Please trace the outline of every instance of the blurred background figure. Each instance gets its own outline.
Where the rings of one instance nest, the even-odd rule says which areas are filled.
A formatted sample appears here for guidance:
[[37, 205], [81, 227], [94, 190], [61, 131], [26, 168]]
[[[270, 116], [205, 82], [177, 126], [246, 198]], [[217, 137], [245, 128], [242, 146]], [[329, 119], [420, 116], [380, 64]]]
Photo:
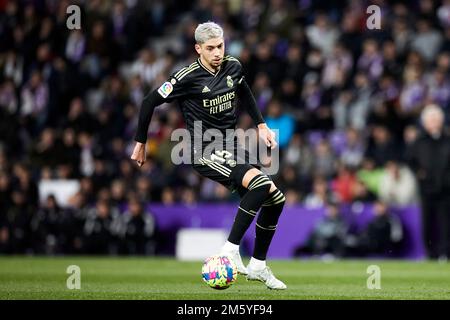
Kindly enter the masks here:
[[403, 226], [397, 217], [391, 214], [386, 204], [378, 200], [373, 207], [373, 217], [361, 232], [355, 235], [349, 235], [345, 240], [345, 253], [347, 257], [357, 256], [361, 257], [362, 256], [377, 255], [382, 256], [395, 256], [401, 248], [401, 243], [404, 237], [403, 232]]
[[423, 231], [424, 239], [429, 257], [433, 259], [447, 259], [450, 255], [450, 200], [448, 196], [450, 191], [450, 139], [448, 135], [444, 130], [444, 114], [441, 108], [436, 105], [429, 105], [423, 111], [421, 115], [421, 120], [424, 131], [423, 135], [416, 140], [410, 147], [408, 154], [408, 161], [410, 166], [415, 173], [418, 181], [421, 200]]
[[407, 206], [416, 203], [417, 199], [417, 190], [416, 181], [414, 175], [408, 167], [399, 163], [395, 160], [391, 160], [386, 163], [383, 177], [381, 178], [379, 190], [379, 199], [390, 206]]
[[154, 255], [156, 250], [155, 243], [155, 219], [150, 213], [146, 211], [142, 203], [135, 197], [131, 197], [128, 202], [128, 210], [123, 213], [121, 224], [121, 234], [124, 250], [126, 254], [135, 255]]
[[343, 257], [345, 248], [345, 241], [349, 227], [341, 215], [338, 206], [334, 203], [327, 203], [324, 218], [318, 222], [305, 244], [296, 248], [294, 253], [296, 256], [300, 256], [304, 254], [310, 254], [318, 256], [324, 256], [325, 258], [332, 257]]
[[31, 229], [33, 233], [33, 252], [37, 254], [60, 254], [66, 252], [68, 248], [67, 227], [70, 227], [71, 221], [69, 221], [65, 211], [58, 204], [54, 195], [48, 195], [43, 206], [34, 216], [31, 221]]
[[114, 254], [118, 253], [118, 239], [120, 228], [120, 219], [118, 210], [112, 206], [107, 199], [99, 199], [96, 204], [96, 207], [89, 212], [83, 229], [83, 252], [87, 254]]

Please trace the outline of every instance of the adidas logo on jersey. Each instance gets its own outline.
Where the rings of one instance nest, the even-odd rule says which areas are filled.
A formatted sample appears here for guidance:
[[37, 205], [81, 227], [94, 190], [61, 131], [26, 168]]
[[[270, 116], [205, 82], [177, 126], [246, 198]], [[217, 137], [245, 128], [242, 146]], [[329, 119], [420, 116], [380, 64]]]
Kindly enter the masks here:
[[202, 91], [202, 93], [205, 93], [210, 92], [210, 89], [206, 86], [205, 86]]

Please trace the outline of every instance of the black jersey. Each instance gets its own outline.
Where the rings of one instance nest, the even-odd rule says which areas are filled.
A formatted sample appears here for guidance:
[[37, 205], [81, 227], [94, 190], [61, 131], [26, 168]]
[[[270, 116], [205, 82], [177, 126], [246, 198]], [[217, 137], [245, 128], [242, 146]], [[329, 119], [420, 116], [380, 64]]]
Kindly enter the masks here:
[[158, 93], [167, 102], [177, 100], [185, 120], [188, 129], [192, 137], [194, 137], [194, 122], [201, 121], [202, 134], [208, 129], [219, 129], [225, 137], [226, 129], [235, 129], [237, 121], [236, 108], [237, 88], [242, 82], [244, 78], [241, 63], [235, 58], [229, 55], [224, 57], [222, 64], [218, 72], [214, 73], [209, 70], [201, 63], [200, 59], [190, 65], [179, 70], [173, 73], [165, 83], [158, 89]]

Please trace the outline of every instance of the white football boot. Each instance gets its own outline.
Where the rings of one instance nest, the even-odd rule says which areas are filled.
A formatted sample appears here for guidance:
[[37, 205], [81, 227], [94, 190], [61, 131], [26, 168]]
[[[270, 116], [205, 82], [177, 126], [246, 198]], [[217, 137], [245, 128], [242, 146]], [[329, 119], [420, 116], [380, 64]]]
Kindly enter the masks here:
[[236, 265], [238, 274], [245, 275], [249, 274], [248, 273], [247, 269], [244, 264], [240, 255], [239, 251], [234, 251], [236, 250], [232, 251], [222, 251], [221, 254], [224, 255], [228, 256], [232, 259], [235, 264]]
[[256, 270], [252, 269], [250, 265], [247, 268], [248, 271], [247, 278], [248, 281], [260, 281], [264, 283], [269, 289], [278, 290], [283, 290], [287, 289], [287, 286], [281, 281], [276, 278], [271, 270], [268, 266], [260, 270]]

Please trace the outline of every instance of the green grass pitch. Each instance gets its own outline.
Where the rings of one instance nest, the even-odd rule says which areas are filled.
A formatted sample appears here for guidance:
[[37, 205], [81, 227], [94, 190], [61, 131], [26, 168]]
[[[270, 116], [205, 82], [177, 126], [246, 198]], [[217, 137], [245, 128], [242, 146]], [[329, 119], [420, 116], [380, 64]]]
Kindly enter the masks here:
[[[166, 299], [216, 299], [258, 300], [275, 299], [450, 299], [450, 264], [432, 262], [353, 260], [326, 262], [312, 260], [270, 261], [269, 264], [276, 275], [287, 284], [288, 289], [284, 291], [269, 291], [261, 282], [247, 282], [243, 276], [238, 276], [237, 282], [228, 289], [219, 291], [207, 287], [201, 278], [201, 262], [183, 262], [168, 258], [82, 257], [10, 257], [2, 256], [0, 260], [0, 299]], [[67, 290], [66, 282], [69, 275], [65, 271], [69, 265], [78, 265], [81, 270], [81, 290]], [[367, 269], [368, 265], [379, 265], [381, 272], [381, 289], [368, 290], [367, 285]]]

